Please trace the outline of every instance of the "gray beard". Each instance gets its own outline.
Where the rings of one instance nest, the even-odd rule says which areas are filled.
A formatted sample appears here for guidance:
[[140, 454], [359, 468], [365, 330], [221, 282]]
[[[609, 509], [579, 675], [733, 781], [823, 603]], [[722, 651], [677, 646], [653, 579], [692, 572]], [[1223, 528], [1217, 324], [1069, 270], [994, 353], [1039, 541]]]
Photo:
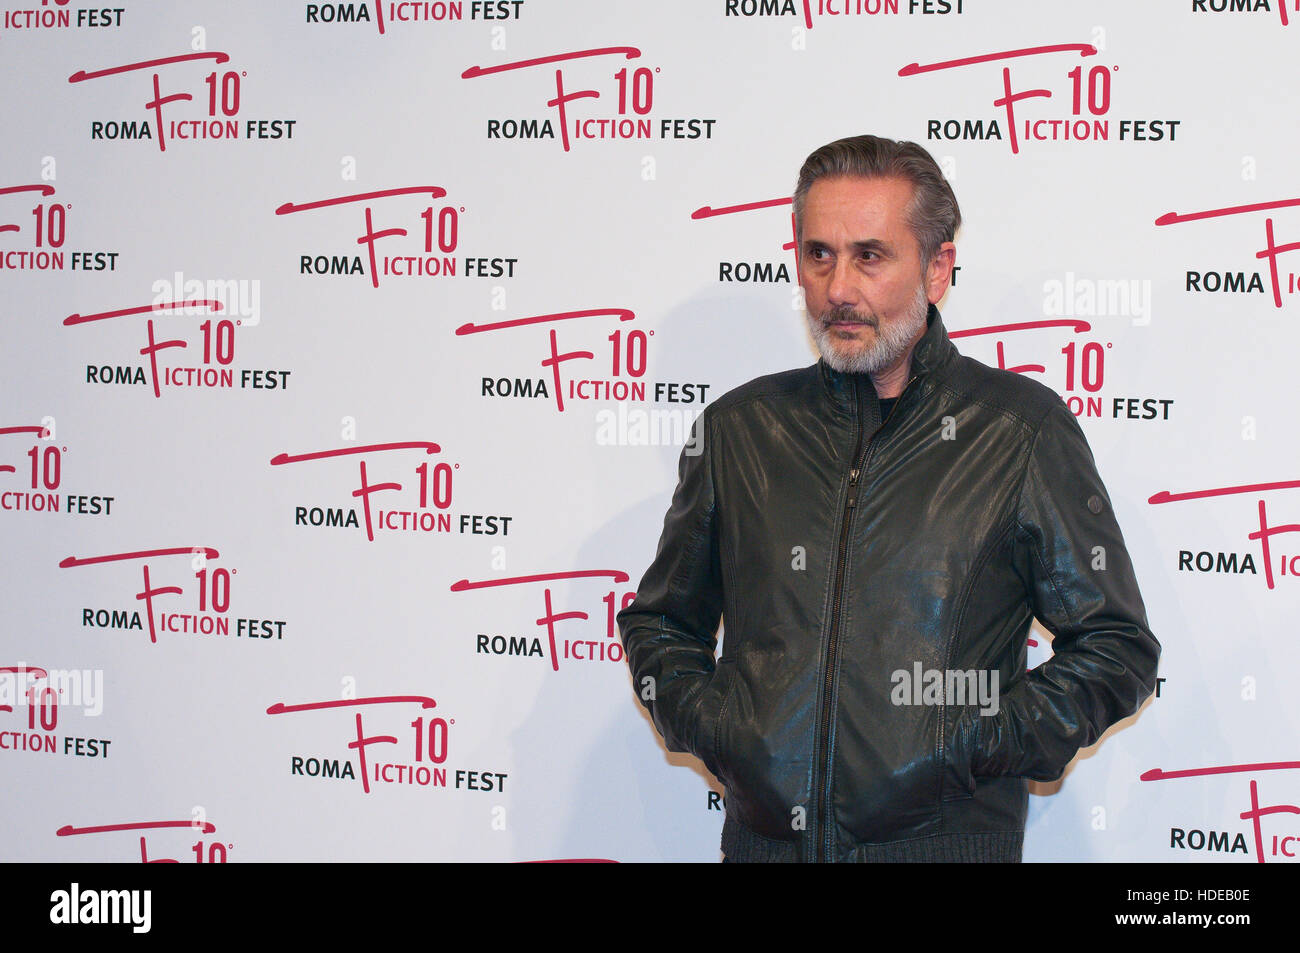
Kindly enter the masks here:
[[[903, 320], [887, 322], [883, 326], [876, 315], [857, 312], [847, 306], [829, 308], [817, 317], [805, 311], [808, 329], [825, 363], [839, 373], [854, 373], [877, 374], [893, 365], [904, 355], [925, 326], [928, 312], [928, 300], [922, 285], [918, 285], [917, 294], [909, 311]], [[828, 325], [833, 322], [847, 320], [858, 321], [872, 326], [876, 331], [874, 343], [847, 353], [843, 350], [838, 350]]]

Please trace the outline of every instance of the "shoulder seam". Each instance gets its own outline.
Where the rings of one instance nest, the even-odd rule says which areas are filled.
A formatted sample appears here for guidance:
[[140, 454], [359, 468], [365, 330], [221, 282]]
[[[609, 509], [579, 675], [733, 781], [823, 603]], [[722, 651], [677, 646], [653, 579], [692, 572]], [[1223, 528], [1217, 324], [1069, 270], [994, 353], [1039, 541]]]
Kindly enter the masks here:
[[1039, 417], [1036, 423], [1031, 421], [1011, 407], [1001, 403], [996, 403], [984, 398], [974, 396], [969, 393], [963, 393], [954, 388], [947, 379], [936, 381], [936, 386], [955, 399], [974, 404], [985, 408], [992, 412], [1017, 420], [1027, 430], [1032, 432], [1034, 441], [1043, 419], [1051, 412], [1053, 405], [1049, 405], [1045, 412]]

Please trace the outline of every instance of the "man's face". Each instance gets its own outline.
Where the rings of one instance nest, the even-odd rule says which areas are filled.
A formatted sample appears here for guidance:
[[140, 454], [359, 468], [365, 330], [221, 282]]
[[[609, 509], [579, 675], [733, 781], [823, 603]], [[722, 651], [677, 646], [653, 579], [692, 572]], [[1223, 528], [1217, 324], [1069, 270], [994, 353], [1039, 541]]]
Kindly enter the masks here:
[[918, 242], [906, 222], [905, 213], [914, 191], [911, 184], [899, 178], [819, 178], [807, 192], [802, 218], [801, 276], [809, 329], [826, 363], [840, 372], [877, 374], [893, 369], [906, 358], [925, 330], [928, 304], [939, 300], [946, 290], [955, 252], [948, 242], [923, 271]]

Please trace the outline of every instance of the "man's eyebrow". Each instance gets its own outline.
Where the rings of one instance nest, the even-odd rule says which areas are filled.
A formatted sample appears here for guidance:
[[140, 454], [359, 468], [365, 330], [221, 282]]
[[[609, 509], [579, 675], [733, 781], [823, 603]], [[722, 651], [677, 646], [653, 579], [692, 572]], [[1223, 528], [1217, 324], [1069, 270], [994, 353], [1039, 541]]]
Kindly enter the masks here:
[[893, 246], [889, 243], [880, 239], [869, 239], [865, 240], [857, 241], [851, 243], [853, 248], [859, 252], [868, 251], [886, 254], [892, 254], [894, 250]]
[[[882, 239], [873, 238], [851, 242], [850, 247], [853, 254], [858, 255], [869, 252], [884, 257], [896, 257], [896, 249], [892, 244]], [[803, 251], [809, 252], [833, 247], [825, 241], [813, 238], [805, 238], [803, 245]]]
[[[895, 249], [892, 244], [882, 239], [871, 238], [850, 242], [852, 248], [859, 251], [865, 250], [891, 252]], [[829, 243], [821, 239], [806, 237], [803, 243], [806, 247], [830, 247]]]

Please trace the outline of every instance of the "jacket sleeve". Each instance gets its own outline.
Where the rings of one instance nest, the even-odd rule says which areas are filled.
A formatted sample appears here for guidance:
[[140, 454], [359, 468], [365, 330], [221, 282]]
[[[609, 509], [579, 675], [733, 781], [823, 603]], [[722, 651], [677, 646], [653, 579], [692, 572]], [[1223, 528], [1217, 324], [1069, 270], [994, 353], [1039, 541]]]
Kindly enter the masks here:
[[1040, 780], [1056, 780], [1080, 748], [1093, 744], [1113, 723], [1134, 713], [1154, 689], [1160, 646], [1150, 630], [1131, 561], [1087, 441], [1073, 414], [1059, 400], [1043, 419], [1032, 446], [1018, 504], [1016, 564], [1025, 584], [1035, 615], [1053, 634], [1053, 657], [1029, 672], [1001, 696], [997, 715], [976, 718], [973, 772], [985, 776], [1015, 775]]
[[694, 423], [692, 436], [679, 460], [679, 479], [653, 562], [640, 581], [634, 602], [617, 615], [620, 634], [632, 675], [634, 689], [671, 751], [693, 751], [695, 712], [715, 670], [716, 638], [723, 602], [712, 466], [711, 415], [707, 409]]

